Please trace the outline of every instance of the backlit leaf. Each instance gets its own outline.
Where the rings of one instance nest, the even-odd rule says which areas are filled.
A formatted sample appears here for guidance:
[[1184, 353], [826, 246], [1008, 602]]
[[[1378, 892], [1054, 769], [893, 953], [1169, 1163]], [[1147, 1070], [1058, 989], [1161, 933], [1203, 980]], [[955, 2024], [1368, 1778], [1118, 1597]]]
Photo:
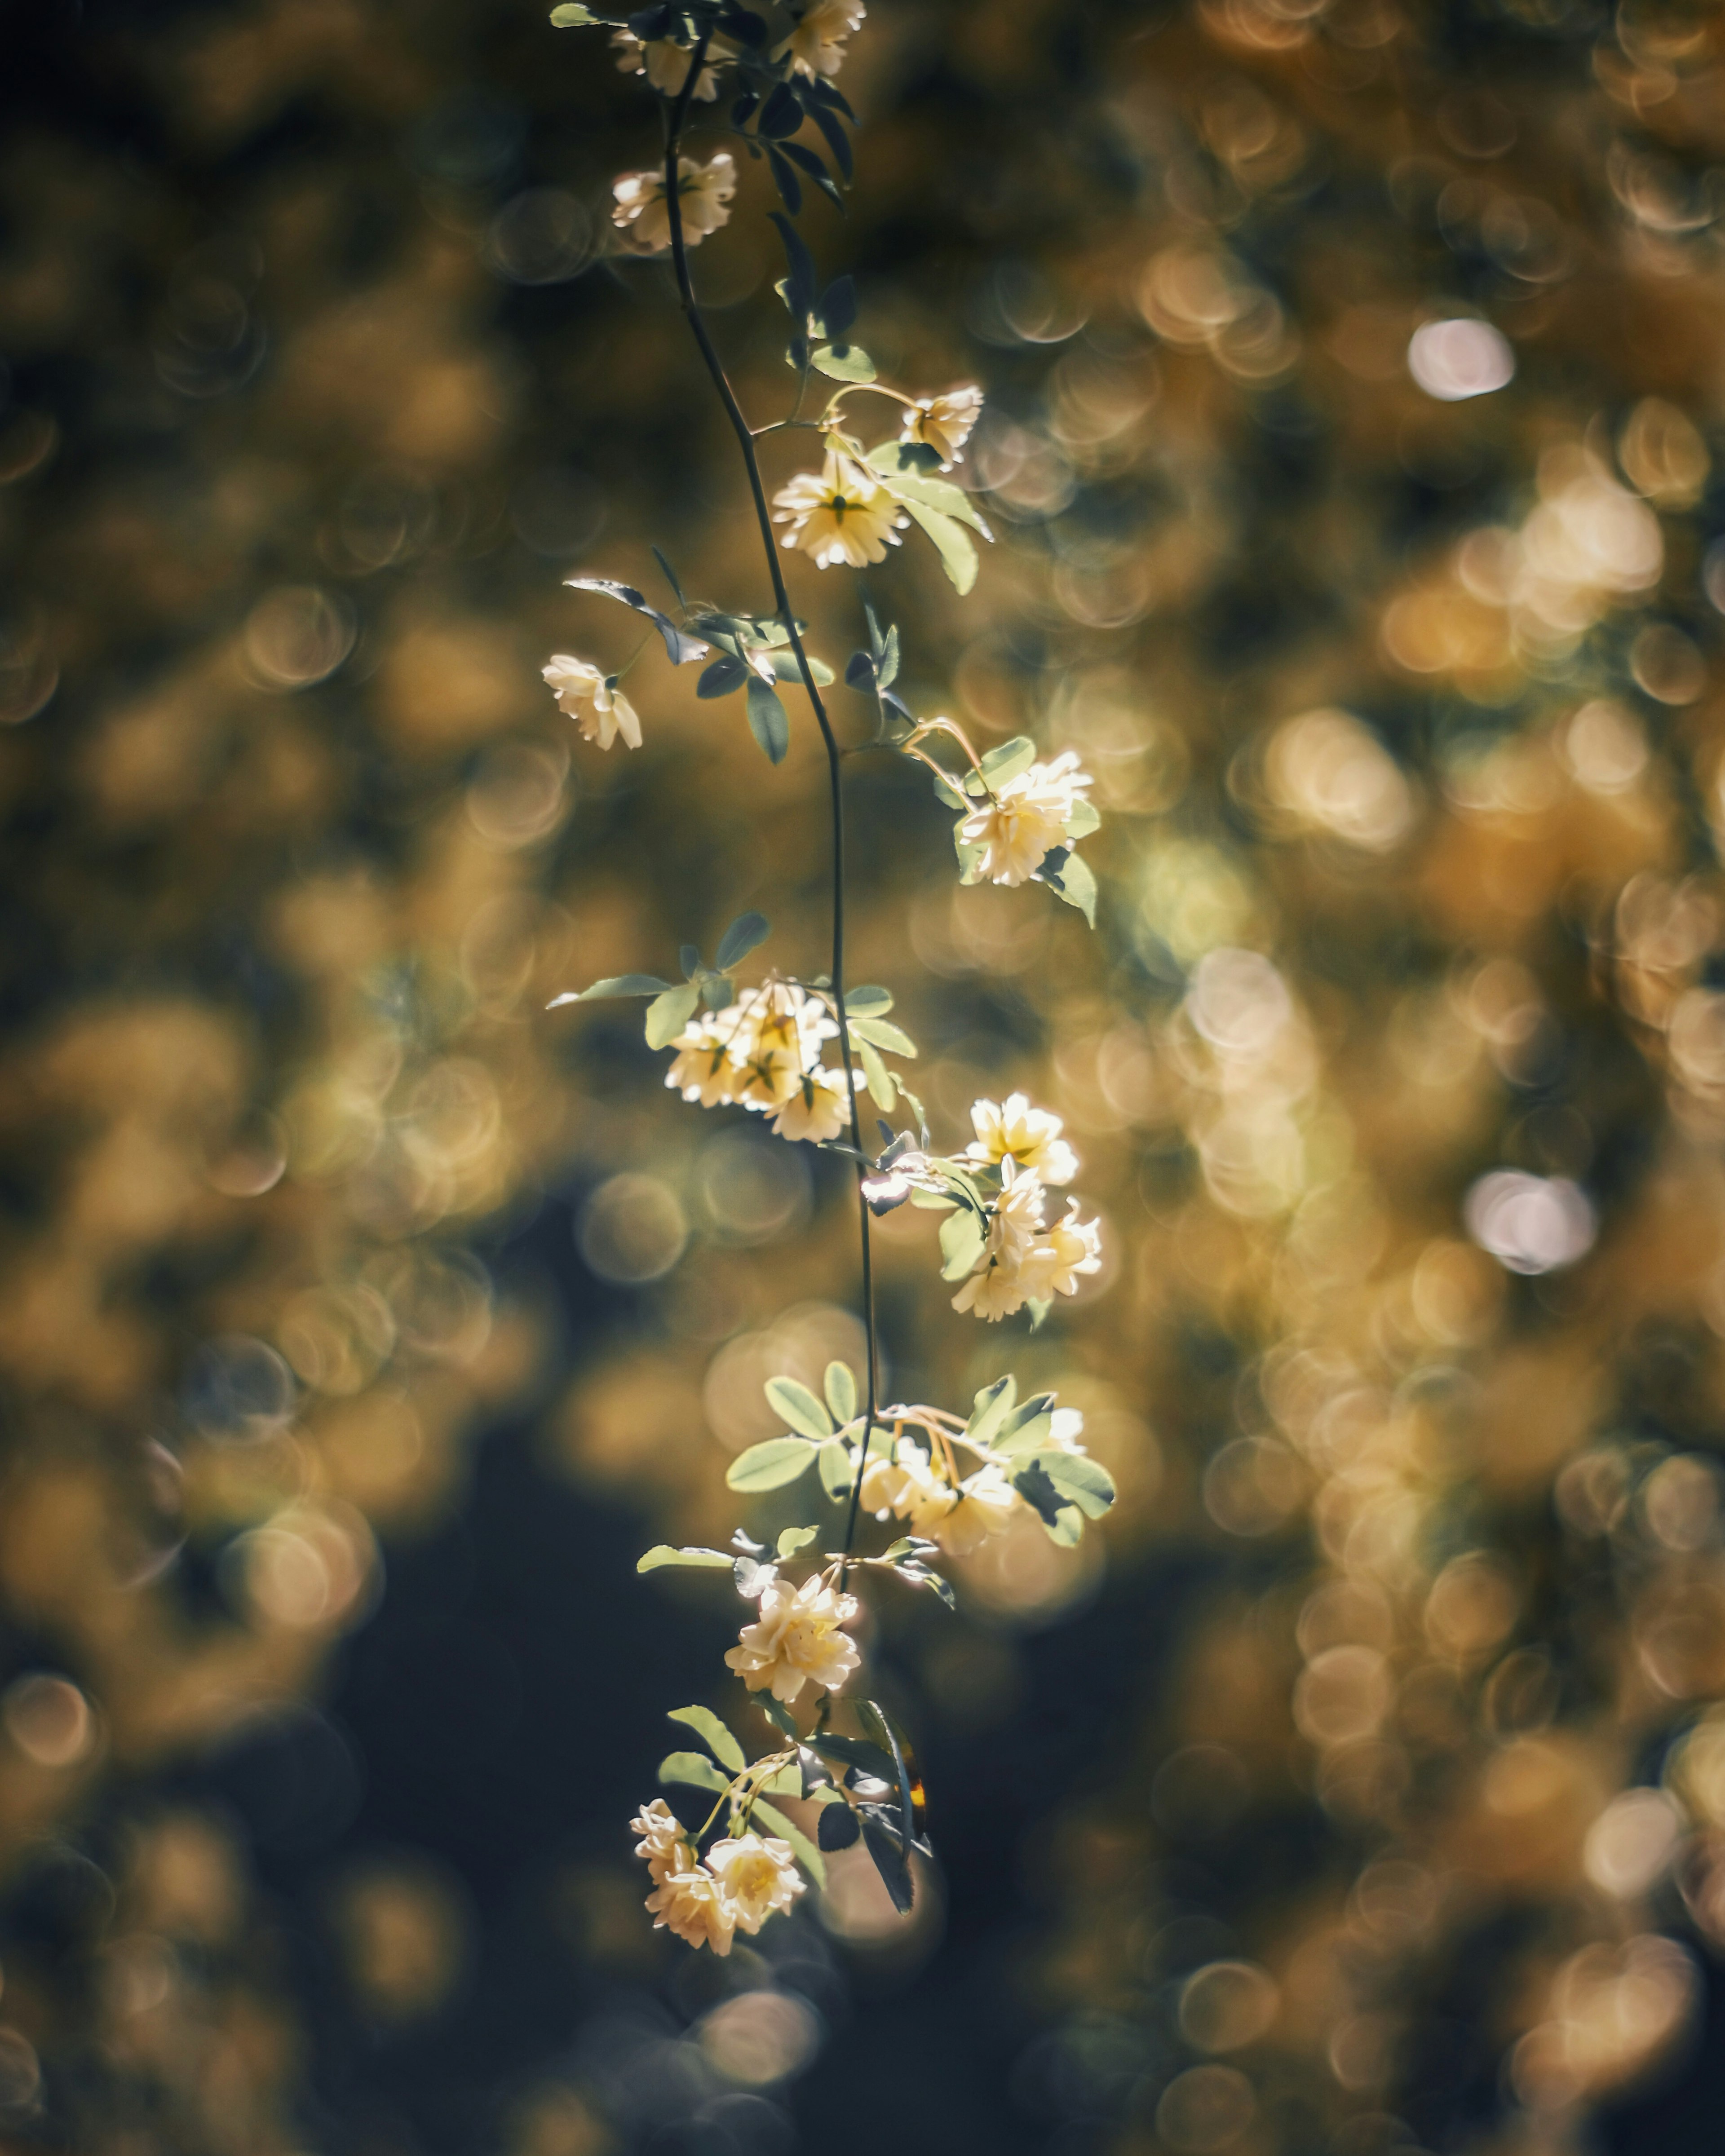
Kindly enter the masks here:
[[767, 1400], [793, 1429], [809, 1439], [821, 1442], [834, 1435], [834, 1425], [823, 1404], [808, 1388], [793, 1378], [779, 1376], [768, 1380], [764, 1388]]
[[729, 1779], [706, 1755], [692, 1752], [678, 1752], [669, 1755], [660, 1763], [656, 1777], [661, 1784], [680, 1784], [697, 1787], [716, 1794], [724, 1792], [729, 1787]]
[[793, 1481], [805, 1471], [814, 1456], [814, 1447], [803, 1439], [783, 1437], [768, 1440], [749, 1447], [733, 1460], [726, 1475], [726, 1486], [734, 1491], [752, 1493], [778, 1488]]
[[742, 1772], [746, 1763], [745, 1754], [733, 1733], [713, 1711], [699, 1705], [670, 1711], [668, 1717], [690, 1727], [706, 1741], [718, 1762], [735, 1773]]

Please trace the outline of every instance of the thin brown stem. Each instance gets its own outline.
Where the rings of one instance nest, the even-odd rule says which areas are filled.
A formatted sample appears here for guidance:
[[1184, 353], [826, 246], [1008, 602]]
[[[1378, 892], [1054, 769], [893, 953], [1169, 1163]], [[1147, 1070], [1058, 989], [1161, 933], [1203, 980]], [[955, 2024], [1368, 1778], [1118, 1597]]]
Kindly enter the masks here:
[[[755, 439], [705, 324], [691, 280], [680, 202], [679, 147], [691, 100], [705, 62], [709, 38], [704, 34], [695, 48], [687, 75], [670, 110], [666, 133], [665, 182], [673, 265], [682, 310], [738, 443], [747, 472], [774, 598], [827, 752], [832, 840], [832, 986], [847, 1093], [851, 1143], [858, 1153], [864, 1152], [844, 988], [845, 859], [841, 752], [810, 667], [786, 588], [755, 446]], [[867, 1359], [865, 1436], [850, 1502], [844, 1547], [848, 1559], [857, 1526], [862, 1480], [878, 1398], [878, 1359], [869, 1209], [861, 1189], [862, 1167], [857, 1164], [861, 1283]]]

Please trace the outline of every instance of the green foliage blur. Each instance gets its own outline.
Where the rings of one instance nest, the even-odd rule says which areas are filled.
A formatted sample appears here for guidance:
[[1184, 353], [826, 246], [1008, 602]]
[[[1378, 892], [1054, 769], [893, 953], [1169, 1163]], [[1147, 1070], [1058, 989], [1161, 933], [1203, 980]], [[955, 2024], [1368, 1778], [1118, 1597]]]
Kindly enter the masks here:
[[[971, 733], [1078, 751], [1096, 782], [1096, 931], [1041, 887], [963, 889], [926, 774], [875, 757], [850, 759], [852, 963], [922, 1045], [913, 1084], [961, 1145], [970, 1101], [1021, 1087], [1065, 1117], [1109, 1262], [1035, 1334], [948, 1310], [932, 1223], [908, 1206], [881, 1223], [881, 1315], [893, 1391], [958, 1405], [1004, 1369], [1081, 1408], [1121, 1501], [1071, 1551], [1033, 1522], [953, 1567], [957, 1614], [885, 1598], [867, 1645], [879, 1696], [916, 1733], [937, 1861], [908, 1922], [837, 1862], [819, 1910], [779, 1920], [723, 1964], [655, 1937], [627, 1814], [651, 1790], [667, 1705], [721, 1683], [733, 1612], [699, 1573], [636, 1575], [648, 1545], [729, 1535], [728, 1461], [778, 1433], [761, 1386], [859, 1358], [852, 1222], [839, 1165], [667, 1094], [635, 1004], [545, 1007], [605, 976], [677, 977], [679, 951], [757, 907], [782, 967], [825, 964], [825, 763], [795, 692], [788, 755], [769, 768], [736, 700], [702, 701], [655, 645], [629, 674], [644, 742], [602, 752], [556, 710], [540, 670], [557, 650], [627, 664], [645, 628], [570, 575], [665, 594], [656, 544], [692, 599], [765, 612], [736, 451], [677, 311], [669, 269], [624, 258], [611, 187], [657, 155], [657, 116], [599, 32], [553, 29], [527, 0], [42, 0], [5, 16], [0, 90], [0, 2145], [85, 2156], [1554, 2156], [1716, 2147], [1725, 1948], [1725, 18], [1682, 0], [872, 0], [841, 85], [862, 126], [847, 213], [803, 213], [821, 278], [852, 274], [869, 354], [917, 393], [979, 382], [988, 398], [958, 476], [997, 542], [960, 599], [916, 532], [877, 571], [785, 558], [813, 644], [842, 680], [864, 598], [901, 636], [906, 701]], [[783, 259], [766, 173], [694, 259], [716, 339], [756, 423], [783, 415]], [[865, 739], [872, 701], [833, 690], [845, 738]], [[794, 434], [763, 444], [771, 486], [798, 468]]]

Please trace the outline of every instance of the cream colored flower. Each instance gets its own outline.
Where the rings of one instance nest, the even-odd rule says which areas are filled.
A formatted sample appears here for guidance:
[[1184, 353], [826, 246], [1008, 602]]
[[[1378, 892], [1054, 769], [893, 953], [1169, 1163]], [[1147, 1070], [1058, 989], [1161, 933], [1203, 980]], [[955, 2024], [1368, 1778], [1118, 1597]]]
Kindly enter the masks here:
[[[683, 89], [693, 57], [691, 51], [667, 38], [643, 42], [625, 28], [614, 30], [610, 43], [619, 54], [618, 69], [627, 74], [644, 75], [652, 88], [666, 97], [675, 97]], [[698, 100], [712, 100], [718, 94], [716, 64], [732, 56], [728, 49], [714, 44], [692, 95]]]
[[712, 1873], [698, 1866], [670, 1873], [644, 1902], [655, 1917], [655, 1928], [667, 1928], [693, 1947], [708, 1944], [717, 1956], [729, 1956], [737, 1919], [736, 1912]]
[[765, 1920], [778, 1911], [788, 1911], [806, 1887], [788, 1842], [751, 1831], [739, 1837], [719, 1841], [708, 1851], [707, 1862], [737, 1926], [751, 1935], [757, 1933]]
[[1076, 1292], [1080, 1276], [1096, 1274], [1101, 1265], [1100, 1222], [1076, 1220], [1077, 1199], [1069, 1199], [1067, 1214], [1037, 1240], [1024, 1260], [1027, 1275], [1033, 1276], [1029, 1292], [1032, 1299], [1043, 1300], [1051, 1292], [1070, 1296]]
[[896, 534], [908, 521], [892, 497], [864, 468], [838, 451], [829, 451], [821, 473], [800, 473], [774, 495], [775, 521], [790, 526], [782, 544], [807, 552], [820, 567], [846, 564], [858, 568], [883, 561], [886, 546], [900, 544]]
[[[704, 165], [696, 159], [680, 157], [678, 192], [685, 246], [695, 247], [709, 234], [724, 226], [731, 214], [729, 205], [736, 188], [735, 163], [729, 151], [719, 151]], [[622, 229], [629, 248], [639, 253], [660, 252], [670, 245], [670, 226], [662, 171], [644, 171], [622, 175], [614, 184], [613, 223]]]
[[742, 1629], [739, 1645], [727, 1651], [724, 1660], [752, 1691], [768, 1688], [783, 1704], [793, 1704], [807, 1683], [834, 1692], [860, 1666], [860, 1654], [842, 1627], [858, 1614], [859, 1604], [853, 1595], [835, 1594], [817, 1573], [793, 1590], [783, 1581], [774, 1578], [762, 1593], [759, 1621]]
[[978, 422], [983, 403], [983, 391], [974, 386], [966, 386], [945, 393], [920, 399], [903, 413], [901, 439], [927, 444], [940, 456], [943, 470], [963, 460], [962, 450]]
[[678, 1052], [666, 1073], [665, 1085], [680, 1091], [684, 1100], [708, 1106], [727, 1104], [735, 1097], [733, 1089], [737, 1073], [726, 1034], [719, 1016], [710, 1014], [695, 1019], [670, 1045]]
[[721, 1025], [729, 1024], [732, 1060], [736, 1070], [733, 1097], [746, 1106], [768, 1113], [781, 1110], [800, 1095], [803, 1078], [820, 1069], [821, 1044], [837, 1036], [837, 1028], [824, 1002], [792, 983], [774, 981], [718, 1014]]
[[954, 1504], [923, 1531], [950, 1555], [961, 1558], [970, 1555], [992, 1537], [1005, 1531], [1020, 1500], [1000, 1467], [989, 1462], [964, 1481]]
[[1027, 1095], [1015, 1091], [999, 1105], [988, 1099], [976, 1101], [970, 1111], [977, 1137], [966, 1148], [968, 1158], [990, 1164], [1010, 1158], [1022, 1168], [1029, 1168], [1044, 1185], [1060, 1185], [1070, 1182], [1078, 1168], [1076, 1155], [1062, 1137], [1063, 1120], [1052, 1112], [1031, 1107]]
[[798, 1086], [773, 1119], [772, 1131], [789, 1140], [819, 1142], [835, 1139], [849, 1127], [850, 1096], [843, 1070], [823, 1067], [803, 1074]]
[[552, 690], [560, 710], [577, 721], [583, 736], [608, 751], [619, 734], [630, 749], [639, 748], [642, 740], [639, 719], [621, 690], [608, 685], [608, 678], [598, 667], [568, 654], [556, 654], [542, 670], [543, 678]]
[[835, 77], [845, 59], [844, 41], [859, 28], [866, 13], [864, 0], [803, 0], [792, 34], [775, 49], [773, 58], [782, 58], [788, 51], [793, 57], [793, 71], [813, 79], [818, 75]]
[[1009, 1157], [1001, 1161], [1002, 1188], [991, 1216], [988, 1248], [993, 1255], [1028, 1250], [1043, 1224], [1045, 1195], [1040, 1179], [1033, 1168], [1023, 1168]]
[[1031, 1290], [1017, 1254], [1008, 1259], [990, 1255], [983, 1269], [968, 1276], [952, 1301], [952, 1307], [959, 1312], [968, 1312], [988, 1322], [996, 1322], [1020, 1310]]
[[692, 1867], [696, 1861], [684, 1829], [663, 1799], [651, 1799], [630, 1823], [633, 1831], [642, 1839], [634, 1854], [646, 1861], [654, 1886], [662, 1886], [673, 1873]]
[[1076, 755], [1069, 750], [1047, 765], [1038, 761], [995, 788], [993, 798], [983, 801], [963, 818], [957, 829], [963, 842], [983, 847], [978, 875], [999, 884], [1017, 886], [1030, 878], [1049, 850], [1063, 844], [1065, 827], [1093, 779], [1079, 768]]
[[861, 1507], [878, 1518], [885, 1519], [890, 1513], [903, 1512], [909, 1502], [906, 1493], [911, 1486], [907, 1471], [899, 1464], [898, 1453], [905, 1446], [902, 1440], [895, 1444], [877, 1425], [867, 1465], [864, 1471], [860, 1498]]

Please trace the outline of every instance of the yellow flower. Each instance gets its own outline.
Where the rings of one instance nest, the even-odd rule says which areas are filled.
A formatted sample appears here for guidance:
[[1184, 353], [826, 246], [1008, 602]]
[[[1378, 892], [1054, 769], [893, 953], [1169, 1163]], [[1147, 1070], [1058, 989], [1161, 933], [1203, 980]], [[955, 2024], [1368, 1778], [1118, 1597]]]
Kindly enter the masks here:
[[998, 1163], [1009, 1157], [1021, 1168], [1030, 1169], [1044, 1185], [1068, 1183], [1077, 1172], [1078, 1162], [1071, 1147], [1061, 1137], [1062, 1119], [1050, 1111], [1032, 1108], [1025, 1094], [1014, 1091], [1001, 1104], [978, 1099], [970, 1110], [976, 1137], [967, 1147], [967, 1156], [982, 1163]]
[[799, 1096], [804, 1076], [819, 1071], [821, 1042], [836, 1036], [837, 1029], [824, 1003], [791, 983], [771, 983], [718, 1014], [720, 1028], [728, 1031], [731, 1058], [736, 1071], [732, 1098], [765, 1113], [783, 1109]]
[[949, 1554], [958, 1558], [970, 1555], [992, 1537], [1005, 1531], [1020, 1500], [1001, 1469], [990, 1462], [963, 1481], [955, 1503], [925, 1528], [919, 1524], [918, 1532], [925, 1532]]
[[941, 458], [942, 470], [963, 460], [962, 449], [975, 427], [982, 409], [984, 393], [976, 386], [967, 386], [935, 396], [920, 399], [903, 413], [901, 439], [932, 446]]
[[[728, 221], [737, 181], [734, 162], [729, 151], [719, 151], [705, 166], [694, 159], [680, 157], [678, 192], [685, 245], [692, 248]], [[614, 182], [613, 221], [623, 231], [626, 244], [635, 253], [661, 252], [670, 244], [670, 227], [662, 170], [625, 173]]]
[[887, 545], [900, 543], [896, 533], [908, 521], [891, 496], [865, 470], [839, 452], [829, 450], [822, 472], [799, 474], [774, 495], [775, 521], [790, 526], [782, 544], [807, 552], [820, 567], [846, 564], [856, 568], [881, 562]]
[[793, 1704], [807, 1683], [834, 1692], [860, 1666], [860, 1657], [854, 1642], [841, 1628], [858, 1614], [859, 1604], [853, 1595], [835, 1594], [817, 1573], [795, 1590], [778, 1578], [770, 1582], [762, 1596], [760, 1620], [742, 1629], [739, 1645], [727, 1651], [724, 1660], [752, 1691], [768, 1688], [783, 1704]]
[[1101, 1264], [1100, 1225], [1097, 1221], [1081, 1222], [1076, 1219], [1078, 1199], [1069, 1199], [1067, 1214], [1037, 1239], [1024, 1260], [1027, 1271], [1033, 1278], [1028, 1291], [1031, 1298], [1041, 1301], [1052, 1292], [1070, 1296], [1076, 1293], [1079, 1276], [1096, 1274]]
[[607, 685], [607, 678], [598, 667], [567, 654], [556, 654], [542, 670], [543, 678], [552, 688], [560, 710], [577, 720], [583, 736], [608, 751], [619, 734], [630, 749], [639, 748], [642, 740], [639, 718], [620, 690]]
[[1029, 879], [1050, 850], [1063, 843], [1065, 829], [1092, 779], [1079, 768], [1076, 755], [1069, 750], [1047, 765], [1038, 761], [994, 788], [993, 795], [968, 814], [957, 827], [965, 844], [983, 847], [978, 875], [998, 884], [1017, 886]]
[[835, 1139], [850, 1125], [850, 1096], [843, 1070], [823, 1067], [803, 1074], [797, 1089], [785, 1102], [771, 1126], [773, 1132], [789, 1140], [819, 1142]]
[[[614, 30], [610, 44], [619, 55], [617, 64], [619, 72], [645, 76], [650, 86], [666, 97], [675, 97], [684, 87], [693, 57], [692, 52], [667, 38], [643, 42], [625, 28]], [[716, 64], [732, 56], [729, 49], [716, 44], [710, 47], [710, 62], [704, 65], [693, 95], [699, 100], [712, 100], [718, 94]]]
[[651, 1799], [630, 1823], [633, 1831], [642, 1839], [634, 1854], [647, 1862], [650, 1878], [655, 1887], [662, 1887], [674, 1872], [690, 1868], [695, 1861], [682, 1826], [663, 1799]]
[[692, 1946], [709, 1945], [716, 1954], [726, 1958], [731, 1950], [737, 1917], [717, 1880], [706, 1869], [696, 1866], [670, 1873], [646, 1900], [646, 1908], [655, 1914], [655, 1928], [667, 1928]]
[[762, 1836], [752, 1831], [737, 1838], [721, 1840], [710, 1848], [707, 1861], [736, 1924], [751, 1935], [757, 1933], [765, 1920], [778, 1911], [788, 1911], [806, 1886], [794, 1863], [789, 1843], [776, 1838]]
[[708, 1107], [729, 1103], [734, 1097], [733, 1086], [737, 1074], [725, 1029], [714, 1015], [696, 1018], [670, 1045], [678, 1051], [666, 1074], [665, 1085], [680, 1091], [684, 1099]]
[[830, 78], [837, 74], [845, 57], [843, 41], [857, 29], [865, 16], [864, 0], [803, 0], [792, 34], [776, 49], [773, 58], [782, 58], [788, 51], [793, 57], [793, 71], [812, 79], [820, 74]]

